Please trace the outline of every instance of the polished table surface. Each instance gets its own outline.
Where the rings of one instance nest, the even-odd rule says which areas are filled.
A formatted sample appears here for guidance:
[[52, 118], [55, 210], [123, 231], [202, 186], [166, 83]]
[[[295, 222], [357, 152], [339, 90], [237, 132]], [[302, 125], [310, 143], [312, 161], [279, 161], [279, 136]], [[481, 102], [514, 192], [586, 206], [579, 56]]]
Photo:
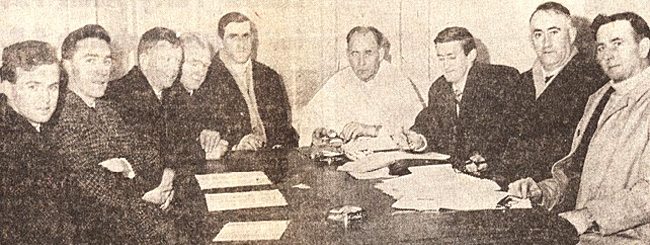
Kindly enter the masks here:
[[[208, 162], [206, 168], [199, 171], [205, 173], [247, 171], [264, 171], [274, 184], [269, 186], [244, 187], [208, 190], [203, 193], [217, 193], [239, 191], [279, 189], [288, 202], [288, 206], [236, 210], [232, 211], [210, 212], [204, 220], [207, 229], [202, 234], [204, 241], [208, 243], [216, 236], [223, 225], [229, 222], [272, 220], [291, 220], [290, 224], [281, 239], [277, 241], [257, 241], [253, 243], [274, 244], [575, 244], [579, 240], [571, 224], [564, 220], [541, 209], [432, 212], [409, 212], [395, 213], [391, 206], [395, 200], [373, 187], [380, 180], [356, 180], [344, 172], [335, 171], [337, 167], [311, 161], [305, 149], [293, 149], [232, 153], [222, 160]], [[341, 222], [335, 222], [327, 219], [328, 211], [343, 205], [359, 206], [365, 210], [363, 220], [351, 222], [346, 230]], [[312, 187], [308, 189], [293, 188], [298, 184], [304, 184]]]

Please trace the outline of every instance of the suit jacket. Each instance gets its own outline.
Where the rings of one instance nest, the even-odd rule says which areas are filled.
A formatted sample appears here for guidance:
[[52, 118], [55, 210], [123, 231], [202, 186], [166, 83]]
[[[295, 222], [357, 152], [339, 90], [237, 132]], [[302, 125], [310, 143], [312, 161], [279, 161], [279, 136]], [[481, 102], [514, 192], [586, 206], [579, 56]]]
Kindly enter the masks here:
[[0, 239], [6, 244], [18, 244], [71, 243], [75, 233], [72, 216], [74, 212], [72, 202], [76, 200], [74, 191], [67, 177], [69, 171], [65, 165], [60, 162], [55, 151], [51, 149], [51, 145], [42, 132], [46, 129], [44, 124], [39, 132], [23, 117], [6, 104], [4, 97], [0, 95], [0, 211]]
[[589, 96], [605, 83], [604, 75], [598, 67], [584, 55], [577, 53], [569, 62], [556, 76], [539, 97], [535, 100], [535, 91], [533, 80], [532, 69], [522, 74], [517, 94], [512, 102], [514, 106], [510, 114], [514, 115], [515, 133], [510, 139], [503, 155], [503, 161], [496, 166], [495, 175], [503, 176], [502, 184], [509, 183], [520, 178], [531, 177], [537, 181], [549, 178], [552, 163], [560, 159], [568, 153], [570, 149], [572, 135], [579, 120]]
[[[542, 181], [539, 185], [543, 193], [543, 206], [549, 209], [554, 209], [571, 197], [571, 184], [576, 177], [580, 179], [575, 209], [587, 208], [599, 226], [601, 234], [639, 239], [646, 244], [650, 242], [650, 160], [650, 150], [649, 146], [650, 138], [650, 69], [646, 69], [644, 79], [618, 103], [603, 112], [588, 149], [581, 175], [571, 171], [576, 163], [572, 160], [574, 152], [582, 140], [583, 133], [598, 103], [611, 85], [607, 84], [590, 97], [574, 136], [570, 154], [554, 164], [552, 170], [552, 178]], [[608, 237], [599, 237], [606, 240]]]
[[137, 133], [146, 137], [157, 144], [157, 149], [166, 166], [174, 168], [189, 168], [203, 163], [204, 154], [197, 140], [198, 134], [193, 137], [185, 137], [180, 134], [172, 134], [171, 132], [176, 127], [181, 127], [182, 123], [172, 123], [169, 114], [175, 105], [171, 102], [170, 89], [163, 90], [162, 101], [158, 99], [147, 79], [139, 68], [135, 66], [123, 77], [117, 80], [110, 82], [104, 98], [112, 102], [125, 123]]
[[[103, 238], [114, 238], [118, 241], [141, 242], [151, 242], [152, 237], [156, 235], [156, 228], [161, 221], [161, 215], [158, 205], [151, 204], [141, 200], [142, 195], [148, 191], [158, 186], [161, 179], [163, 166], [155, 150], [154, 143], [141, 139], [129, 130], [108, 101], [98, 100], [94, 109], [85, 104], [79, 96], [71, 91], [67, 91], [60, 117], [52, 132], [56, 147], [63, 160], [71, 170], [70, 176], [80, 191], [81, 198], [85, 204], [84, 215], [90, 220], [88, 226], [96, 230], [91, 232], [102, 232], [109, 233]], [[136, 174], [135, 179], [127, 179], [120, 173], [112, 173], [98, 164], [103, 161], [112, 158], [126, 158], [132, 166]]]
[[[235, 80], [217, 53], [214, 57], [207, 73], [206, 80], [202, 85], [205, 89], [196, 90], [197, 96], [203, 97], [210, 107], [206, 108], [205, 113], [206, 117], [204, 123], [209, 128], [219, 131], [222, 137], [229, 142], [231, 146], [238, 144], [242, 137], [252, 132], [250, 116], [246, 102]], [[253, 60], [252, 67], [255, 94], [259, 112], [267, 137], [266, 147], [281, 145], [285, 147], [298, 147], [298, 134], [292, 126], [290, 117], [291, 113], [287, 95], [283, 82], [279, 74], [265, 65]]]
[[506, 124], [506, 108], [509, 101], [508, 92], [514, 87], [519, 73], [513, 68], [505, 66], [476, 63], [469, 70], [460, 105], [459, 115], [457, 117], [455, 97], [450, 83], [442, 76], [433, 83], [429, 92], [429, 105], [419, 113], [412, 128], [416, 132], [424, 135], [427, 141], [429, 150], [450, 154], [461, 159], [468, 159], [473, 152], [479, 152], [484, 158], [493, 159], [499, 156], [506, 142], [510, 130]]

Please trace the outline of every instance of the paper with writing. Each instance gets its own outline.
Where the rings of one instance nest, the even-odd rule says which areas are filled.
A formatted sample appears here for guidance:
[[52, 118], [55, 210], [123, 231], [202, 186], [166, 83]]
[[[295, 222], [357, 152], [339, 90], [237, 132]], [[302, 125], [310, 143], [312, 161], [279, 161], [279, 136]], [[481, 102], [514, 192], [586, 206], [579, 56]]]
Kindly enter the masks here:
[[238, 241], [272, 240], [279, 240], [288, 226], [290, 222], [289, 220], [281, 220], [279, 221], [262, 221], [240, 222], [233, 222], [227, 223], [213, 240], [213, 242]]
[[253, 191], [245, 192], [223, 193], [207, 194], [205, 195], [207, 206], [209, 211], [218, 211], [242, 209], [263, 207], [286, 206], [287, 202], [279, 190], [274, 190]]
[[202, 190], [220, 188], [224, 188], [245, 186], [269, 185], [273, 183], [269, 179], [263, 172], [259, 171], [255, 171], [253, 172], [241, 172], [219, 173], [200, 175], [195, 175], [196, 178]]

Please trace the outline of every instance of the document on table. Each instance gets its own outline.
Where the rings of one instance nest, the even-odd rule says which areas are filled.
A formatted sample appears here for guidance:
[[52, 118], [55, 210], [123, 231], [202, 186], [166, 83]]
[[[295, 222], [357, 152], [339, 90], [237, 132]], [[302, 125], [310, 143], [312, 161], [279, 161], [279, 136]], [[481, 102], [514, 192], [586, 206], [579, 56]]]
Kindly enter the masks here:
[[450, 156], [444, 154], [433, 152], [417, 154], [400, 151], [395, 151], [391, 152], [381, 152], [373, 153], [364, 158], [362, 158], [356, 161], [350, 162], [338, 167], [337, 170], [341, 171], [354, 172], [367, 172], [379, 169], [388, 166], [392, 163], [399, 160], [412, 159], [435, 160], [447, 160]]
[[244, 186], [271, 185], [272, 183], [267, 176], [263, 172], [259, 171], [252, 172], [241, 172], [219, 173], [200, 175], [195, 175], [196, 178], [200, 186], [201, 190], [220, 188], [224, 188]]
[[285, 199], [279, 190], [274, 190], [253, 191], [245, 192], [223, 193], [209, 194], [205, 194], [208, 211], [218, 211], [242, 209], [263, 207], [284, 206], [288, 205]]
[[445, 195], [441, 195], [425, 197], [404, 197], [400, 199], [392, 205], [393, 208], [400, 209], [429, 210], [438, 210], [442, 208], [457, 210], [480, 210], [497, 209], [497, 203], [508, 195], [508, 193], [499, 191], [479, 190], [481, 191], [465, 192], [451, 192]]
[[233, 222], [227, 223], [213, 240], [213, 242], [236, 241], [274, 240], [279, 240], [285, 231], [291, 221], [287, 220], [281, 220], [279, 221], [263, 221], [241, 222]]
[[395, 175], [391, 175], [390, 176], [388, 167], [384, 167], [373, 171], [365, 172], [349, 172], [350, 175], [356, 179], [361, 180], [370, 179], [391, 178], [399, 177]]

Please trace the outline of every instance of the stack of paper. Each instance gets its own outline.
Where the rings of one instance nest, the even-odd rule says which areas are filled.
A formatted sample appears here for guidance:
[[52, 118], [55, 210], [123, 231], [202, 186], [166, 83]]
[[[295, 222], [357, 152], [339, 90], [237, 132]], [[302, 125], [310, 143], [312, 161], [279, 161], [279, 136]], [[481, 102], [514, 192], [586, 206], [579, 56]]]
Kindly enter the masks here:
[[433, 152], [428, 153], [418, 154], [409, 153], [401, 151], [394, 151], [390, 152], [381, 152], [373, 153], [367, 156], [356, 161], [349, 162], [343, 165], [338, 167], [337, 170], [341, 171], [354, 172], [360, 173], [373, 171], [379, 169], [386, 167], [398, 160], [412, 159], [435, 160], [447, 160], [451, 156], [447, 155]]
[[430, 210], [437, 210], [443, 208], [457, 210], [465, 210], [496, 209], [499, 201], [507, 196], [507, 193], [499, 191], [500, 187], [495, 182], [485, 179], [481, 179], [464, 174], [455, 172], [450, 164], [439, 165], [421, 166], [408, 168], [412, 174], [392, 179], [389, 179], [375, 185], [380, 190], [398, 200], [391, 207], [401, 209]]

